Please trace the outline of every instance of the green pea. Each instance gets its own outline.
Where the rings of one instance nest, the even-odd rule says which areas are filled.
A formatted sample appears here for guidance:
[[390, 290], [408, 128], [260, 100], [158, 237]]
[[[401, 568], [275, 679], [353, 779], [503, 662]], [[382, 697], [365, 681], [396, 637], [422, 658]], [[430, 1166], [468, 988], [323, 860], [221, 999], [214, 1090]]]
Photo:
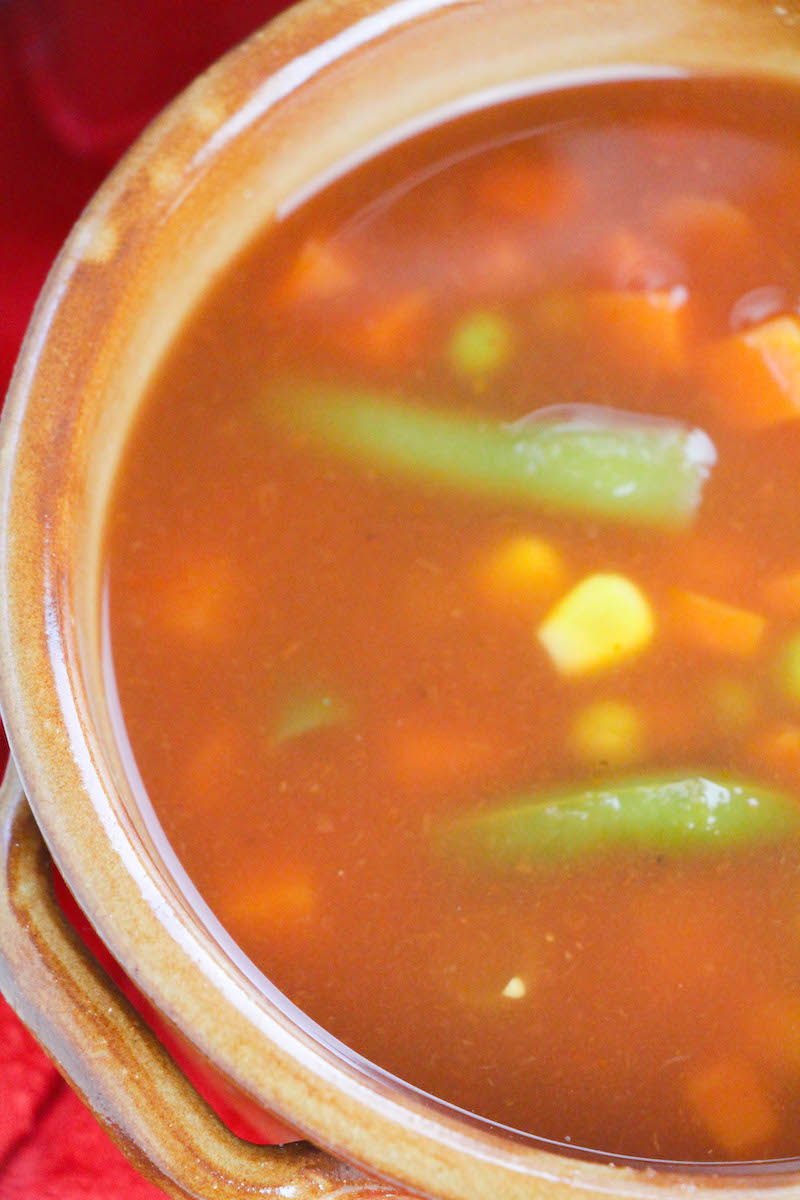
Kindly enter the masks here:
[[503, 366], [508, 359], [513, 345], [513, 334], [509, 322], [500, 314], [487, 310], [472, 312], [460, 321], [452, 332], [447, 349], [447, 356], [452, 366], [458, 373], [468, 376], [480, 376], [488, 374]]

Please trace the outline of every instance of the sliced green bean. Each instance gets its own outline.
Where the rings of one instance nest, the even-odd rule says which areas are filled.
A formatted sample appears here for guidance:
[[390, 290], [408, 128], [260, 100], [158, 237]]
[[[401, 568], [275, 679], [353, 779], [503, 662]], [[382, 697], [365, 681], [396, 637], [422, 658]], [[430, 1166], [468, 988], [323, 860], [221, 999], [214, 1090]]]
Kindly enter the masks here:
[[273, 728], [270, 741], [274, 749], [306, 734], [322, 728], [344, 723], [350, 718], [350, 709], [343, 700], [324, 691], [310, 687], [302, 687], [289, 694], [284, 700]]
[[399, 476], [465, 493], [577, 514], [584, 514], [626, 523], [668, 528], [688, 525], [698, 508], [703, 486], [717, 455], [707, 434], [674, 421], [585, 405], [549, 408], [514, 423], [434, 409], [373, 392], [298, 380], [272, 389], [265, 406], [268, 417], [325, 451]]
[[719, 776], [676, 773], [671, 775], [633, 778], [592, 788], [558, 791], [552, 794], [514, 797], [507, 805], [469, 816], [439, 828], [435, 835], [438, 846], [452, 855], [477, 860], [490, 867], [508, 869], [527, 864], [565, 863], [621, 849], [684, 855], [750, 845], [800, 832], [800, 803], [780, 793], [746, 781]]

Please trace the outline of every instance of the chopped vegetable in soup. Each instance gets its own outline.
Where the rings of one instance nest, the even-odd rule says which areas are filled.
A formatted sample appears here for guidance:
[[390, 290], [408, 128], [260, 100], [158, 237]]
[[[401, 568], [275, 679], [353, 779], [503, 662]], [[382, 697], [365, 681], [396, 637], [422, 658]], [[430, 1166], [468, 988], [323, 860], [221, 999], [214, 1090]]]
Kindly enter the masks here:
[[203, 300], [170, 351], [132, 432], [109, 513], [107, 541], [110, 652], [127, 738], [160, 826], [198, 891], [242, 950], [292, 1002], [353, 1052], [441, 1099], [518, 1131], [607, 1156], [709, 1164], [800, 1157], [800, 92], [753, 80], [676, 78], [586, 85], [491, 106], [414, 135], [325, 186], [261, 234]]

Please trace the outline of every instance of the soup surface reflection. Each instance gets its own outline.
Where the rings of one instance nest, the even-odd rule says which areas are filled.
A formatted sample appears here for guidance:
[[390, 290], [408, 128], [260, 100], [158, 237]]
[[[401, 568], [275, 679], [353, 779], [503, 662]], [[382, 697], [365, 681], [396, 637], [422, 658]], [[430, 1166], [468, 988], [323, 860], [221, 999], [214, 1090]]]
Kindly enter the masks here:
[[675, 78], [577, 87], [491, 107], [422, 132], [329, 183], [258, 237], [197, 308], [164, 363], [131, 436], [107, 520], [109, 636], [125, 729], [159, 823], [197, 888], [245, 953], [296, 1005], [356, 1052], [434, 1095], [515, 1129], [604, 1153], [673, 1161], [740, 1161], [800, 1155], [800, 326], [800, 95], [762, 82]]

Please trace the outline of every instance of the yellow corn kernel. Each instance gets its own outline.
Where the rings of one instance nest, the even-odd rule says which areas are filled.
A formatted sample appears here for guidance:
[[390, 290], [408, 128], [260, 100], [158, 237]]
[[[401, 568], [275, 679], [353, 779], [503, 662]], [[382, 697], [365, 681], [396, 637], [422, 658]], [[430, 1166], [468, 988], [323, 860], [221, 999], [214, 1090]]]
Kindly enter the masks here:
[[540, 627], [537, 636], [557, 670], [565, 676], [579, 676], [618, 666], [644, 649], [653, 637], [655, 625], [651, 606], [643, 593], [632, 581], [618, 574], [600, 573], [588, 577], [575, 586], [550, 612]]
[[611, 766], [624, 766], [633, 764], [641, 758], [645, 748], [645, 731], [643, 719], [638, 709], [632, 703], [615, 700], [597, 700], [578, 713], [573, 723], [569, 737], [570, 748], [578, 759], [588, 765], [607, 764]]
[[482, 592], [493, 601], [521, 605], [551, 599], [564, 584], [565, 568], [561, 554], [546, 540], [533, 536], [519, 535], [511, 538], [502, 544], [480, 564], [478, 579]]

